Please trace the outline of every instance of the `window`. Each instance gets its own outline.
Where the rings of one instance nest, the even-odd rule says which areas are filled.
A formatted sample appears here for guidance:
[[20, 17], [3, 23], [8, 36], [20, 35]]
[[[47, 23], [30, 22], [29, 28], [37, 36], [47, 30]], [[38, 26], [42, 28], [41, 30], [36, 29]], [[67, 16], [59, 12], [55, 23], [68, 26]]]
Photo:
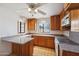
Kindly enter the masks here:
[[24, 33], [25, 31], [25, 24], [26, 23], [22, 22], [17, 23], [19, 24], [18, 28], [19, 26], [19, 33]]
[[49, 22], [45, 21], [41, 21], [40, 23], [39, 21], [39, 30], [42, 32], [49, 32], [50, 30], [50, 26]]

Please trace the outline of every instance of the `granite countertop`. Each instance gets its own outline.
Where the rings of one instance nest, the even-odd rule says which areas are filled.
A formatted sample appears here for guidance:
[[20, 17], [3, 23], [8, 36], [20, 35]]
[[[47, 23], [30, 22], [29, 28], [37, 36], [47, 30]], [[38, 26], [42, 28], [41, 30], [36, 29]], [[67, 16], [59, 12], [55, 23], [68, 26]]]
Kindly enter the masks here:
[[50, 37], [54, 37], [54, 35], [48, 34], [41, 34], [37, 33], [39, 34], [33, 34], [31, 35], [38, 36], [43, 36]]
[[29, 34], [37, 36], [43, 36], [52, 37], [59, 36], [63, 36], [63, 34], [59, 33], [27, 33], [25, 34]]
[[57, 36], [55, 37], [59, 42], [59, 44], [70, 44], [75, 45], [79, 45], [79, 44], [76, 43], [72, 41], [68, 38], [64, 36]]
[[57, 40], [58, 44], [62, 50], [70, 51], [74, 52], [72, 51], [79, 53], [79, 44], [74, 42], [75, 41], [70, 40], [68, 37], [62, 36], [55, 36], [56, 39], [54, 40]]
[[5, 37], [1, 37], [1, 40], [4, 41], [12, 43], [23, 44], [24, 44], [32, 40], [33, 38], [32, 39], [30, 35], [19, 35], [21, 36], [17, 35], [19, 36], [11, 36]]
[[10, 42], [11, 43], [15, 43], [22, 44], [27, 43], [27, 42], [32, 40], [34, 38], [31, 37], [32, 35], [39, 36], [53, 37], [55, 37], [55, 35], [60, 35], [62, 34], [54, 33], [55, 34], [51, 33], [26, 33], [22, 34], [19, 34], [11, 36], [8, 36], [4, 37], [6, 36], [1, 37], [2, 41]]

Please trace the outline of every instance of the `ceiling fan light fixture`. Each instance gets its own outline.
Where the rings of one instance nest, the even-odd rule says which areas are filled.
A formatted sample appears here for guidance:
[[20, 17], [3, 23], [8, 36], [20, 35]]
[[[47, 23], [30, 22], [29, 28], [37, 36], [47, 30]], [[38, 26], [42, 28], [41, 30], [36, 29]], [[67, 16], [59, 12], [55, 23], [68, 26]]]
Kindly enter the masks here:
[[31, 11], [31, 8], [28, 8], [28, 11]]
[[35, 13], [36, 12], [39, 10], [35, 9]]

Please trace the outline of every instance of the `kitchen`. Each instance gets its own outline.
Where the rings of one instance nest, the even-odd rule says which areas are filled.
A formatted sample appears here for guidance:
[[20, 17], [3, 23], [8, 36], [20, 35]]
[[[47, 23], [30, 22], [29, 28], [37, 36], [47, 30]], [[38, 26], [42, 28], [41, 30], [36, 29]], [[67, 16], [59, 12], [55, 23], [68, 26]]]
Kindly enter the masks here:
[[78, 18], [79, 14], [79, 3], [36, 3], [38, 4], [34, 3], [18, 3], [20, 4], [15, 3], [11, 4], [12, 3], [2, 3], [4, 4], [0, 4], [1, 9], [0, 14], [1, 14], [0, 19], [0, 37], [1, 35], [0, 42], [0, 55], [5, 56], [73, 56], [71, 55], [75, 56], [78, 55], [79, 57], [79, 41], [78, 39], [79, 35], [78, 31], [79, 33], [79, 22]]

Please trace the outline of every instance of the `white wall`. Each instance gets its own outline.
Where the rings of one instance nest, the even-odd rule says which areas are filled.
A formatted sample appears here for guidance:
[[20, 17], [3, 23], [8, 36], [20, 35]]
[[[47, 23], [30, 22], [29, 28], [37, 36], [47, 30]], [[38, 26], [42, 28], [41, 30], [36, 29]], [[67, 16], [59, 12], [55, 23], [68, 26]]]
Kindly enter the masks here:
[[[6, 8], [0, 6], [0, 37], [11, 36], [12, 35], [16, 35], [17, 33], [17, 25], [18, 15], [17, 17], [16, 13], [13, 12]], [[0, 38], [0, 55], [9, 55], [7, 54], [11, 53], [11, 44], [6, 42], [2, 42]]]

